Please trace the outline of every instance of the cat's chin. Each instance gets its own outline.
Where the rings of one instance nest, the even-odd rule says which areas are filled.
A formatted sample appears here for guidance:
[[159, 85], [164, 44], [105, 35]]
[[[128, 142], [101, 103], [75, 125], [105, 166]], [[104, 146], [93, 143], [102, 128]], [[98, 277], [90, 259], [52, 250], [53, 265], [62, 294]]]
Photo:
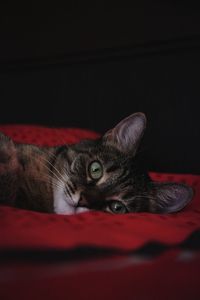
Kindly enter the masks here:
[[85, 207], [77, 207], [75, 211], [75, 214], [77, 214], [90, 211], [91, 210]]
[[72, 207], [72, 206], [68, 209], [57, 211], [55, 211], [56, 214], [67, 215], [72, 215], [82, 213], [89, 211], [91, 211], [87, 208], [83, 207]]

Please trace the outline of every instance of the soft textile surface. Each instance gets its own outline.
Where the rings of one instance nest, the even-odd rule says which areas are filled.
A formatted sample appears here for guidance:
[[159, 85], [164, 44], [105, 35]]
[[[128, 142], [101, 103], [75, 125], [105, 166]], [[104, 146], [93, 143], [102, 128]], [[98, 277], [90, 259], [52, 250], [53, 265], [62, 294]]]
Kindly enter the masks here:
[[38, 299], [53, 300], [79, 299], [84, 300], [102, 300], [107, 299], [112, 300], [152, 300], [200, 300], [199, 283], [199, 276], [200, 256], [197, 254], [195, 258], [189, 257], [184, 260], [184, 254], [179, 254], [175, 251], [170, 251], [153, 260], [141, 262], [132, 256], [127, 257], [103, 259], [96, 260], [72, 262], [66, 261], [50, 263], [28, 263], [21, 265], [19, 263], [14, 265], [1, 266], [0, 271], [0, 295], [2, 300], [11, 300], [15, 299], [24, 300], [34, 300]]
[[147, 242], [152, 241], [156, 241], [168, 244], [174, 244], [179, 243], [195, 230], [200, 229], [200, 177], [189, 175], [168, 175], [152, 174], [154, 179], [165, 180], [171, 180], [190, 183], [196, 190], [196, 194], [195, 198], [191, 204], [181, 212], [169, 215], [156, 215], [147, 213], [118, 215], [112, 215], [101, 212], [90, 212], [69, 216], [64, 216], [26, 211], [13, 208], [4, 207], [0, 207], [0, 249], [15, 248], [55, 248], [64, 249], [76, 246], [96, 246], [114, 248], [125, 250], [135, 249]]
[[[113, 215], [100, 212], [90, 212], [69, 216], [45, 214], [0, 206], [0, 246], [1, 260], [8, 263], [1, 262], [0, 270], [0, 299], [12, 299], [13, 291], [18, 290], [19, 299], [32, 288], [32, 292], [28, 299], [35, 299], [39, 296], [43, 297], [48, 295], [48, 299], [55, 299], [56, 295], [61, 299], [72, 298], [73, 294], [81, 299], [105, 299], [106, 294], [109, 299], [119, 299], [126, 295], [125, 299], [133, 299], [133, 295], [138, 296], [134, 299], [155, 299], [180, 299], [200, 299], [200, 293], [198, 288], [200, 271], [200, 261], [199, 252], [194, 252], [199, 249], [200, 241], [198, 230], [200, 230], [200, 176], [194, 175], [162, 174], [152, 173], [152, 179], [159, 181], [172, 181], [188, 183], [195, 189], [195, 197], [191, 204], [182, 211], [178, 213], [167, 215], [156, 215], [144, 213], [137, 214]], [[12, 137], [15, 141], [20, 142], [32, 143], [40, 145], [53, 145], [78, 142], [81, 138], [97, 138], [97, 134], [89, 131], [76, 129], [50, 129], [37, 126], [30, 126], [9, 125], [0, 126], [0, 130]], [[45, 262], [45, 255], [54, 260], [63, 257], [63, 261], [52, 264]], [[148, 262], [141, 257], [142, 253], [151, 258]], [[33, 264], [33, 260], [40, 259], [40, 263]], [[108, 259], [101, 257], [106, 255], [113, 255]], [[94, 259], [94, 254], [102, 258]], [[140, 258], [135, 257], [136, 253], [140, 254]], [[10, 262], [11, 257], [15, 262]], [[86, 262], [82, 263], [85, 257]], [[75, 289], [78, 284], [79, 289]], [[153, 244], [153, 248], [149, 246]], [[26, 262], [22, 261], [26, 258]]]

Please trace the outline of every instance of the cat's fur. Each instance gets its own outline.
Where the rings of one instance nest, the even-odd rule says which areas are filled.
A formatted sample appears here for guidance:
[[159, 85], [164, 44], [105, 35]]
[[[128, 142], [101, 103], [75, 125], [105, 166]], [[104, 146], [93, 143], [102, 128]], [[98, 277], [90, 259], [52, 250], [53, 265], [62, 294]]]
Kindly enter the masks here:
[[[174, 212], [183, 208], [192, 198], [193, 193], [191, 188], [183, 184], [169, 183], [156, 183], [151, 180], [146, 170], [141, 166], [137, 157], [137, 151], [146, 126], [146, 118], [144, 114], [140, 113], [136, 113], [123, 120], [116, 126], [110, 130], [100, 139], [93, 141], [83, 141], [78, 144], [69, 146], [65, 145], [58, 147], [40, 147], [29, 145], [17, 144], [3, 134], [0, 134], [0, 203], [9, 205], [21, 208], [45, 212], [65, 214], [71, 214], [91, 209], [117, 213], [122, 211], [113, 211], [113, 204], [122, 205], [125, 210], [122, 209], [123, 213], [128, 212], [141, 212], [164, 213]], [[97, 180], [92, 179], [89, 173], [89, 167], [93, 161], [101, 163], [103, 172], [101, 178]]]

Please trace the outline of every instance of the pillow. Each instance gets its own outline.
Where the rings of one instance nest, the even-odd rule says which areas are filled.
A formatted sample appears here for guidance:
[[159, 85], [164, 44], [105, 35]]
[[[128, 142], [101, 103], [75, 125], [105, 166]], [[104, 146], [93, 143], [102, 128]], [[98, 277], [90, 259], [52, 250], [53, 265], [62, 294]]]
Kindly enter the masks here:
[[[183, 210], [177, 213], [163, 215], [146, 213], [133, 213], [122, 215], [114, 215], [93, 211], [69, 216], [41, 213], [3, 206], [0, 206], [0, 299], [90, 299], [200, 299], [199, 279], [200, 261], [200, 253], [193, 250], [199, 250], [200, 240], [200, 176], [196, 175], [151, 173], [152, 178], [157, 181], [171, 181], [187, 183], [195, 189], [195, 196], [192, 202]], [[18, 142], [30, 143], [49, 146], [67, 143], [75, 143], [84, 138], [98, 138], [98, 134], [91, 131], [79, 129], [66, 129], [46, 128], [39, 126], [5, 125], [0, 126], [0, 130]]]
[[[194, 231], [200, 228], [200, 175], [167, 174], [151, 173], [152, 178], [157, 181], [171, 181], [187, 183], [193, 187], [196, 192], [193, 201], [182, 211], [174, 214], [158, 215], [147, 213], [143, 213], [119, 215], [112, 215], [101, 212], [90, 212], [78, 215], [68, 216], [64, 216], [52, 214], [45, 214], [6, 207], [0, 207], [1, 216], [0, 237], [0, 248], [28, 248], [32, 247], [37, 248], [70, 248], [84, 245], [113, 248], [126, 250], [136, 249], [148, 242], [153, 241], [161, 242], [167, 244], [178, 244]], [[97, 138], [98, 134], [91, 131], [80, 129], [60, 129], [26, 125], [5, 125], [0, 127], [0, 130], [11, 137], [18, 142], [31, 143], [39, 145], [46, 145], [50, 146], [65, 143], [74, 143], [86, 138]]]

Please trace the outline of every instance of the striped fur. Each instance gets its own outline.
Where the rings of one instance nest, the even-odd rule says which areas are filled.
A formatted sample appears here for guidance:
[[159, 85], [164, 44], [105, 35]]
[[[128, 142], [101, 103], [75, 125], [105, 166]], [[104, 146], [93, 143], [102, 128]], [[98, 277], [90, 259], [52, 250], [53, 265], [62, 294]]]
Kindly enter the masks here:
[[[113, 211], [112, 203], [120, 203], [125, 208], [122, 213], [129, 212], [151, 212], [155, 213], [172, 212], [182, 209], [192, 198], [192, 189], [184, 185], [171, 183], [163, 184], [158, 184], [151, 181], [147, 171], [142, 164], [139, 155], [138, 149], [146, 124], [146, 117], [141, 113], [136, 113], [125, 119], [112, 129], [107, 132], [101, 139], [93, 141], [84, 141], [72, 146], [63, 145], [59, 147], [38, 147], [31, 145], [25, 145], [17, 144], [2, 134], [0, 136], [0, 203], [37, 211], [64, 214], [73, 214], [79, 212], [90, 210], [99, 210], [113, 213], [118, 213], [118, 211]], [[102, 167], [102, 176], [97, 180], [92, 179], [89, 171], [89, 167], [94, 161], [99, 163]]]

